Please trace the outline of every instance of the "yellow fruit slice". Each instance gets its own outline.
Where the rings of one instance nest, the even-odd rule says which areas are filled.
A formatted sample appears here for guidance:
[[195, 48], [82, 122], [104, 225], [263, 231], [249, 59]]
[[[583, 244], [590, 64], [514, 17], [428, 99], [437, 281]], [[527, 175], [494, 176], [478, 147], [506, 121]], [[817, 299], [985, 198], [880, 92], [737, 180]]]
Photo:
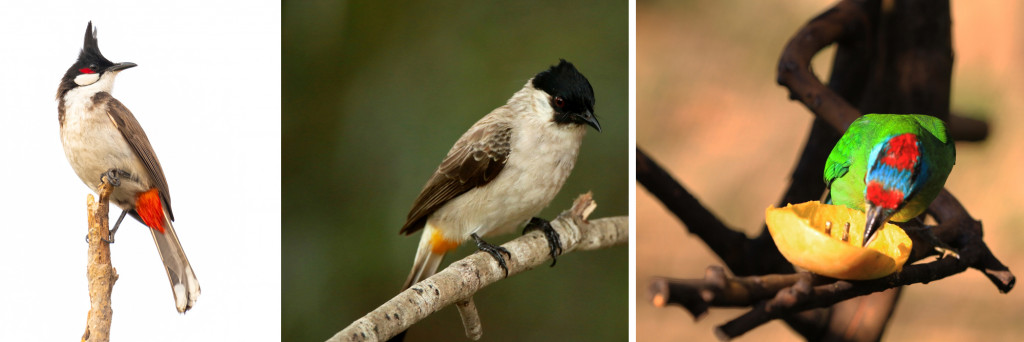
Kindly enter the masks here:
[[[909, 256], [912, 244], [910, 239], [902, 229], [888, 222], [875, 233], [873, 240], [865, 247], [861, 247], [865, 222], [865, 213], [842, 206], [823, 204], [817, 201], [812, 201], [780, 208], [769, 207], [766, 211], [766, 223], [779, 250], [785, 258], [795, 265], [815, 273], [839, 279], [856, 280], [863, 280], [880, 278], [900, 270]], [[847, 222], [850, 228], [847, 233]]]

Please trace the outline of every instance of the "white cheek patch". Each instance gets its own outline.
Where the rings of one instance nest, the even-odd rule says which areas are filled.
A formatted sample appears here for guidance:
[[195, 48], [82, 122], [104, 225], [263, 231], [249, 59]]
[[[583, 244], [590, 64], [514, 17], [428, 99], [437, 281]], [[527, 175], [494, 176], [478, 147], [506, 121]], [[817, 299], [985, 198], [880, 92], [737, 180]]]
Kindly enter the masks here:
[[94, 83], [98, 81], [100, 77], [100, 73], [93, 73], [91, 74], [82, 74], [75, 77], [74, 81], [77, 85], [82, 86], [89, 85]]

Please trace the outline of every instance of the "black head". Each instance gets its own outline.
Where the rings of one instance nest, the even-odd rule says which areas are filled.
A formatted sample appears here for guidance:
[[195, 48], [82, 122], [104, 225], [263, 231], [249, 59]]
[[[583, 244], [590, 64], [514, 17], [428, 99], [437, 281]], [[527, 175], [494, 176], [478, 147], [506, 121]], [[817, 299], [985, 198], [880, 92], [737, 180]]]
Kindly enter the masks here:
[[561, 59], [559, 64], [537, 74], [532, 81], [534, 88], [545, 91], [551, 97], [550, 103], [555, 112], [554, 121], [561, 124], [587, 124], [601, 132], [600, 124], [593, 113], [595, 100], [593, 90], [587, 78], [577, 71], [573, 64]]
[[[88, 85], [95, 82], [99, 77], [108, 72], [115, 72], [136, 66], [136, 64], [128, 62], [122, 63], [114, 63], [104, 57], [98, 47], [98, 43], [95, 30], [90, 21], [88, 25], [85, 33], [83, 46], [77, 60], [66, 72], [61, 81], [58, 91], [57, 97], [60, 98], [69, 90], [79, 86]], [[77, 78], [83, 75], [96, 75], [81, 78]]]

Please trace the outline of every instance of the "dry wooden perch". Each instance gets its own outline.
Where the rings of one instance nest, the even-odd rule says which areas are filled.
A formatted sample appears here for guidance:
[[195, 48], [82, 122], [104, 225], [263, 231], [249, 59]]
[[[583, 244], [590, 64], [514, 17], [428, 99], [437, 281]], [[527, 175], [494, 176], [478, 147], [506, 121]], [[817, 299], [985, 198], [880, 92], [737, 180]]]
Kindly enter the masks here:
[[88, 238], [89, 242], [87, 272], [91, 306], [87, 318], [87, 327], [82, 337], [82, 341], [108, 342], [112, 319], [111, 296], [112, 288], [118, 277], [110, 258], [108, 219], [109, 197], [114, 187], [104, 179], [99, 188], [99, 202], [95, 201], [92, 194], [88, 194], [87, 201], [89, 226], [88, 231]]
[[[334, 335], [327, 341], [372, 341], [385, 340], [405, 330], [417, 322], [449, 305], [461, 302], [460, 309], [468, 336], [478, 338], [482, 333], [472, 296], [484, 287], [505, 278], [504, 271], [497, 265], [492, 257], [484, 253], [474, 253], [461, 260], [454, 262], [442, 271], [414, 285]], [[586, 218], [596, 206], [589, 193], [577, 197], [572, 209], [563, 212], [550, 224], [560, 234], [563, 245], [563, 255], [578, 250], [594, 250], [628, 243], [628, 216], [621, 216], [587, 221]], [[508, 277], [547, 263], [550, 261], [548, 242], [542, 232], [534, 231], [501, 245], [512, 254], [508, 266]]]

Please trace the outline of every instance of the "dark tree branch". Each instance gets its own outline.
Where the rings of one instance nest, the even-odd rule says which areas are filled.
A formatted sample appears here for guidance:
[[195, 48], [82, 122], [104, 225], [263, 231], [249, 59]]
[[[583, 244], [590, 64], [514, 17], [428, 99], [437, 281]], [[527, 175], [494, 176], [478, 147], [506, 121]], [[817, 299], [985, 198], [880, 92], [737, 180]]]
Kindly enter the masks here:
[[694, 319], [699, 319], [711, 307], [745, 307], [750, 306], [757, 302], [771, 297], [784, 288], [792, 286], [802, 278], [815, 279], [827, 279], [807, 272], [743, 277], [729, 277], [721, 266], [708, 266], [703, 279], [675, 279], [659, 277], [652, 278], [649, 288], [652, 303], [656, 306], [663, 307], [670, 304], [682, 306], [693, 315]]
[[870, 27], [869, 19], [861, 6], [851, 1], [841, 1], [839, 4], [813, 19], [797, 32], [784, 49], [778, 65], [778, 73], [777, 82], [789, 89], [790, 99], [798, 100], [823, 120], [839, 131], [843, 131], [862, 114], [838, 94], [824, 86], [811, 70], [811, 59], [822, 49], [838, 41], [852, 39], [863, 32], [865, 27]]
[[648, 157], [639, 147], [636, 151], [637, 180], [683, 222], [690, 231], [702, 240], [717, 254], [734, 273], [742, 275], [763, 274], [763, 269], [771, 269], [777, 272], [792, 272], [792, 268], [778, 252], [770, 239], [766, 245], [747, 238], [745, 234], [731, 229], [718, 219], [711, 211], [706, 208], [659, 165]]
[[950, 113], [949, 134], [954, 140], [959, 141], [974, 142], [983, 141], [988, 138], [989, 130], [989, 126], [987, 122], [963, 116], [956, 113]]
[[[969, 261], [968, 265], [982, 272], [997, 288], [1002, 293], [1010, 292], [1015, 284], [1015, 277], [1005, 265], [995, 257], [983, 239], [983, 231], [981, 222], [974, 219], [953, 195], [944, 189], [930, 205], [928, 211], [940, 224], [934, 228], [934, 232], [940, 240], [951, 246], [957, 247], [962, 246], [961, 259]], [[976, 254], [965, 254], [970, 251]]]

